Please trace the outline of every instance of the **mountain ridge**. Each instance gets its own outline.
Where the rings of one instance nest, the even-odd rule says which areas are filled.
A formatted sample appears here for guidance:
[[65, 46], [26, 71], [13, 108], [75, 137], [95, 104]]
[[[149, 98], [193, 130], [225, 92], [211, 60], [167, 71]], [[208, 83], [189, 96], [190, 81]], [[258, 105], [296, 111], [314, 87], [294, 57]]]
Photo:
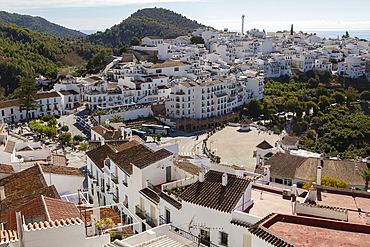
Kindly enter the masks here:
[[0, 11], [0, 23], [7, 25], [11, 23], [19, 26], [23, 26], [34, 31], [47, 34], [51, 36], [62, 37], [84, 37], [87, 35], [82, 32], [77, 30], [73, 30], [51, 22], [42, 17], [38, 16], [23, 15], [16, 13], [11, 13], [4, 11]]

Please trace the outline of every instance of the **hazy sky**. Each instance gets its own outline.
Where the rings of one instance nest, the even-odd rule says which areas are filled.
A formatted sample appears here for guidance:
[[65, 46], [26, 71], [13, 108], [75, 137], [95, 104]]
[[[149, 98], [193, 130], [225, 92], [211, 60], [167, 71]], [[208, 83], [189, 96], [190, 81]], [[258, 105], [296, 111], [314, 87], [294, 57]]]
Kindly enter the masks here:
[[138, 9], [155, 6], [170, 9], [189, 18], [218, 29], [228, 28], [237, 31], [241, 29], [241, 16], [245, 13], [245, 29], [257, 28], [269, 31], [282, 30], [288, 30], [293, 22], [295, 31], [333, 30], [354, 30], [359, 29], [370, 30], [370, 20], [368, 13], [370, 6], [370, 1], [364, 0], [353, 0], [349, 1], [339, 0], [312, 0], [308, 1], [274, 0], [261, 0], [257, 1], [243, 0], [203, 0], [164, 0], [160, 1], [152, 0], [59, 0], [19, 0], [15, 1], [5, 0], [0, 0], [2, 10], [35, 16], [40, 16], [52, 22], [77, 30], [104, 30], [128, 17]]

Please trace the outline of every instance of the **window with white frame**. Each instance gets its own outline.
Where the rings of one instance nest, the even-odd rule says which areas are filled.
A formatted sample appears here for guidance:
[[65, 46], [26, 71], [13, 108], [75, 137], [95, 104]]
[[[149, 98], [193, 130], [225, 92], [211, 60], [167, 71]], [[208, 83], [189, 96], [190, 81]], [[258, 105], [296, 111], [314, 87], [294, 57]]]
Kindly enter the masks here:
[[228, 244], [228, 234], [224, 232], [221, 232], [220, 230], [219, 235], [219, 244], [225, 246], [229, 245]]

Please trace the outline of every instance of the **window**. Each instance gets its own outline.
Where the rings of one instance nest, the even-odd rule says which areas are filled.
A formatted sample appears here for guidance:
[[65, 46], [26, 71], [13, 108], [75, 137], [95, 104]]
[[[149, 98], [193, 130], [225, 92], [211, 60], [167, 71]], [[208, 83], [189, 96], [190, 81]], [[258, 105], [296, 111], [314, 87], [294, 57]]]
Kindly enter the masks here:
[[56, 102], [56, 98], [54, 98], [54, 102]]
[[158, 69], [157, 68], [156, 73], [162, 73], [162, 69]]
[[220, 240], [219, 244], [226, 246], [227, 246], [228, 242], [228, 234], [224, 232], [219, 232], [220, 234]]
[[6, 115], [5, 114], [4, 110], [2, 110], [2, 116]]
[[11, 108], [11, 114], [13, 114], [13, 108]]
[[180, 68], [176, 67], [175, 66], [174, 71], [179, 71], [179, 69]]

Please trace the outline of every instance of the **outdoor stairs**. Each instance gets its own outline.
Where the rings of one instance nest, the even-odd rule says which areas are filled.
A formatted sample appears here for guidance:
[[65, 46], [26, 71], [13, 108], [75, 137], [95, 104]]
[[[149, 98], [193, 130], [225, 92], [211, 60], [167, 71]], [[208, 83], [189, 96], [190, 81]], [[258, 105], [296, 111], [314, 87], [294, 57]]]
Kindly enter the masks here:
[[[199, 246], [195, 243], [191, 243], [191, 244], [184, 245], [172, 239], [165, 235], [154, 239], [138, 244], [132, 247], [139, 247], [143, 246], [148, 247], [194, 247]], [[123, 243], [119, 240], [116, 240], [116, 241], [106, 245], [103, 246], [106, 247], [123, 247], [130, 246], [132, 245], [127, 245]]]

